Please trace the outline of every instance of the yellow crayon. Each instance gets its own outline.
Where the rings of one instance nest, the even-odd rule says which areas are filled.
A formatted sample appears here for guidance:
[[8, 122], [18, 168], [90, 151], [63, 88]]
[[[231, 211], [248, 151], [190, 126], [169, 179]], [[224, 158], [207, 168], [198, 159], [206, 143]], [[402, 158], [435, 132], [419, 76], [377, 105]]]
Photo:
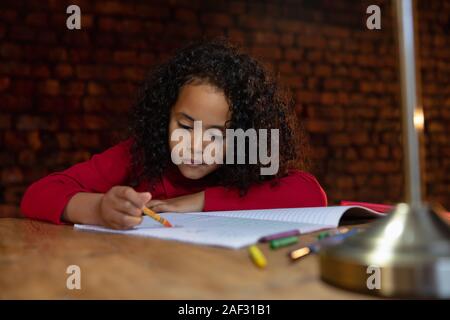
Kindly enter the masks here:
[[249, 247], [249, 253], [251, 258], [255, 264], [257, 266], [260, 268], [265, 268], [267, 264], [267, 261], [265, 257], [258, 247], [255, 245], [253, 245]]
[[144, 207], [143, 212], [148, 216], [162, 224], [167, 227], [172, 227], [172, 226], [169, 221], [165, 219], [150, 209], [146, 207]]

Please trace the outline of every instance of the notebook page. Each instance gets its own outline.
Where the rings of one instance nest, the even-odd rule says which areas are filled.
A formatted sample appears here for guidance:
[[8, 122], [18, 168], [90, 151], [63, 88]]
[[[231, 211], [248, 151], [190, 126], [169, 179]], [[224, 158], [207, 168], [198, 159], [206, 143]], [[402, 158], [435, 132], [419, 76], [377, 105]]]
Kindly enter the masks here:
[[[194, 215], [204, 215], [219, 216], [233, 218], [258, 219], [259, 220], [273, 221], [292, 222], [325, 225], [333, 227], [337, 227], [341, 218], [348, 209], [357, 207], [353, 206], [329, 206], [327, 207], [290, 208], [271, 209], [251, 210], [221, 211], [215, 211], [199, 213], [188, 213]], [[367, 209], [361, 207], [364, 212], [367, 211], [367, 216], [370, 217], [369, 209]]]
[[175, 226], [172, 228], [167, 228], [147, 216], [143, 218], [143, 223], [135, 228], [130, 230], [116, 230], [102, 227], [86, 225], [75, 225], [75, 229], [85, 230], [152, 237], [161, 239], [174, 240], [190, 243], [217, 246], [238, 249], [255, 243], [262, 237], [271, 234], [297, 229], [303, 233], [312, 232], [328, 226], [305, 223], [297, 223], [278, 221], [267, 221], [256, 219], [247, 219], [243, 218], [239, 219], [219, 216], [201, 215], [170, 213], [163, 213], [162, 216], [170, 221]]

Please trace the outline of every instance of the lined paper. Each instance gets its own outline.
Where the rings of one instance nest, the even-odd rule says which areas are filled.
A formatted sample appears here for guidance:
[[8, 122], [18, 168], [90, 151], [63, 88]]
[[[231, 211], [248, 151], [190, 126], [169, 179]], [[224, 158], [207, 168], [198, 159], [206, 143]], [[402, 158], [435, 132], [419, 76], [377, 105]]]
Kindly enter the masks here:
[[[341, 218], [352, 206], [345, 207], [337, 206], [333, 207], [299, 208], [281, 209], [253, 210], [179, 213], [162, 213], [161, 215], [172, 223], [173, 228], [166, 228], [159, 223], [148, 217], [144, 217], [142, 224], [130, 230], [116, 230], [103, 227], [86, 225], [75, 225], [76, 229], [89, 231], [106, 232], [151, 237], [197, 244], [217, 246], [236, 249], [256, 243], [261, 237], [277, 233], [296, 229], [303, 233], [313, 232], [321, 229], [337, 227]], [[363, 208], [367, 216], [372, 215], [369, 211]]]
[[[373, 215], [379, 215], [374, 211], [362, 207], [354, 206], [331, 206], [327, 207], [292, 208], [290, 208], [255, 210], [221, 211], [205, 212], [200, 214], [227, 217], [240, 218], [256, 219], [270, 221], [274, 221], [297, 222], [315, 224], [337, 226], [344, 213], [349, 209], [360, 208], [363, 215], [370, 217]], [[189, 213], [192, 214], [198, 214], [200, 213]], [[356, 211], [353, 215], [357, 215]]]

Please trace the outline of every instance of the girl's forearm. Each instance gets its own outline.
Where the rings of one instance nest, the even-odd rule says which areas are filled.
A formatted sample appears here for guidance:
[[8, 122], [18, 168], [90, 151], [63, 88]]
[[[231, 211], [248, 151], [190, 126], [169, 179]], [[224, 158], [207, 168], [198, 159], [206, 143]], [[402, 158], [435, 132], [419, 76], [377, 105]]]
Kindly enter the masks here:
[[66, 207], [62, 215], [62, 220], [73, 223], [87, 224], [100, 225], [101, 223], [100, 214], [101, 202], [104, 195], [103, 193], [77, 193], [71, 198]]

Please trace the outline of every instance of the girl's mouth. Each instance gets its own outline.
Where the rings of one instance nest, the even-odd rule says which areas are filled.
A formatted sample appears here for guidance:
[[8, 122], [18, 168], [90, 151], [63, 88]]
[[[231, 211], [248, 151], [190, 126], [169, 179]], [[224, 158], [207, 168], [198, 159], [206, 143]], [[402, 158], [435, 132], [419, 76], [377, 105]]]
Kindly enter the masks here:
[[187, 159], [183, 159], [183, 164], [191, 166], [200, 166], [205, 164], [201, 161], [199, 161], [193, 158], [189, 159], [189, 158]]

